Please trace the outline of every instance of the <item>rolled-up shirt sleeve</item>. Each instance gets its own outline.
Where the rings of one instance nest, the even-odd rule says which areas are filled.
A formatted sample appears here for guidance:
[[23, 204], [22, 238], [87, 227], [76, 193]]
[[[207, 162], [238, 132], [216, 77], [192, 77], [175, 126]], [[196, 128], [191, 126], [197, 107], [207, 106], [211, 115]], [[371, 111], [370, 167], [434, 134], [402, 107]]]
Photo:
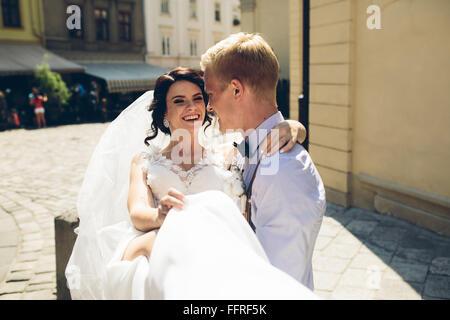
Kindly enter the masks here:
[[273, 175], [266, 175], [258, 174], [253, 184], [252, 207], [252, 221], [255, 226], [256, 234], [271, 262], [274, 266], [284, 271], [309, 288], [313, 289], [312, 266], [312, 256], [316, 239], [321, 225], [326, 206], [325, 193], [322, 181], [308, 153], [304, 149], [296, 154], [286, 155], [279, 155], [279, 171]]

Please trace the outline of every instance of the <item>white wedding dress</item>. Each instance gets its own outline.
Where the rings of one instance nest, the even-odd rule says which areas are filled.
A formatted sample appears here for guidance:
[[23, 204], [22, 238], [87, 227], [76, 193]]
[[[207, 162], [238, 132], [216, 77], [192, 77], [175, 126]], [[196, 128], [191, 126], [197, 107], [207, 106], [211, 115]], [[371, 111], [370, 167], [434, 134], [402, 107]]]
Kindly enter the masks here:
[[[147, 173], [147, 183], [151, 188], [156, 202], [165, 195], [171, 186], [186, 194], [184, 210], [171, 209], [157, 235], [150, 259], [140, 256], [132, 261], [120, 261], [125, 249], [132, 238], [144, 234], [133, 227], [122, 202], [125, 198], [125, 192], [120, 193], [121, 202], [109, 207], [108, 216], [101, 219], [93, 218], [93, 214], [80, 215], [80, 231], [66, 270], [69, 288], [73, 299], [259, 299], [318, 299], [312, 292], [287, 274], [271, 265], [262, 247], [239, 209], [239, 199], [226, 188], [230, 180], [230, 172], [223, 167], [223, 158], [210, 150], [203, 159], [187, 172], [159, 153], [151, 152], [146, 154], [144, 169]], [[113, 148], [103, 147], [94, 154], [113, 156], [118, 151], [116, 141]], [[83, 207], [79, 202], [79, 212], [103, 210], [103, 205], [93, 205], [89, 203]], [[80, 197], [84, 201], [90, 197], [96, 199], [92, 192]], [[91, 162], [89, 171], [99, 174]], [[119, 179], [113, 173], [106, 178]], [[113, 213], [119, 205], [120, 213]], [[99, 195], [108, 191], [101, 189]]]

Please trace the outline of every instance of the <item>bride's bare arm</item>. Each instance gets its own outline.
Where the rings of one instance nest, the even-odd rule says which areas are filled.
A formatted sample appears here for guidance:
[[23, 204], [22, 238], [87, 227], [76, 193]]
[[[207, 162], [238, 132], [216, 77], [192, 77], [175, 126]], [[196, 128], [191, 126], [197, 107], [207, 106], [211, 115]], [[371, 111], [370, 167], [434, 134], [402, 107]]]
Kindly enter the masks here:
[[126, 261], [132, 261], [139, 256], [144, 256], [149, 260], [151, 253], [159, 229], [155, 229], [131, 240], [130, 242], [125, 250], [121, 260]]
[[286, 152], [293, 148], [296, 143], [302, 144], [306, 138], [306, 128], [299, 122], [295, 120], [285, 120], [273, 128], [265, 141], [261, 145], [261, 150], [266, 154], [271, 155], [278, 151], [281, 153]]
[[151, 189], [147, 183], [147, 173], [143, 170], [144, 154], [139, 154], [133, 158], [130, 173], [130, 185], [127, 204], [131, 220], [136, 229], [146, 233], [131, 240], [124, 252], [121, 260], [132, 261], [137, 257], [142, 255], [149, 259], [156, 236], [170, 208], [175, 207], [182, 208], [183, 202], [183, 195], [174, 189], [170, 189], [167, 195], [161, 198], [159, 207], [155, 209], [153, 195]]
[[[285, 120], [273, 128], [265, 140], [261, 144], [260, 148], [264, 154], [270, 155], [278, 151], [282, 153], [288, 151], [294, 147], [296, 143], [302, 144], [306, 138], [306, 128], [299, 122], [295, 120]], [[225, 159], [226, 167], [230, 167], [233, 156], [237, 154], [237, 149], [229, 143], [218, 145], [218, 150], [224, 155]]]
[[131, 220], [135, 228], [140, 231], [145, 232], [155, 229], [160, 228], [168, 212], [172, 207], [176, 207], [180, 209], [183, 207], [183, 195], [173, 188], [169, 189], [168, 194], [160, 199], [160, 204], [158, 208], [155, 208], [153, 195], [151, 189], [147, 183], [147, 173], [143, 170], [144, 154], [139, 154], [134, 157], [132, 161], [130, 173], [130, 184], [127, 204]]
[[155, 208], [152, 192], [147, 183], [147, 179], [146, 172], [144, 171], [142, 166], [144, 161], [143, 154], [138, 154], [133, 158], [130, 173], [130, 184], [127, 204], [131, 220], [135, 228], [140, 231], [145, 232], [158, 228], [162, 225], [164, 218], [159, 213], [158, 208]]

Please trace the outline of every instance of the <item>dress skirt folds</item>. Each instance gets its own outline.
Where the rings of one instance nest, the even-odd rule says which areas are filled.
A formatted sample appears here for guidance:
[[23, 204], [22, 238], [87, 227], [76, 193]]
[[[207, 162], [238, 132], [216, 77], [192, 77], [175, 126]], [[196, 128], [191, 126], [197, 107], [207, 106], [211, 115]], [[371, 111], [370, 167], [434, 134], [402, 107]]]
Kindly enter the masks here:
[[247, 223], [230, 197], [220, 191], [208, 191], [186, 196], [183, 210], [171, 209], [158, 234], [149, 261], [146, 257], [141, 256], [132, 261], [121, 261], [121, 257], [130, 240], [143, 233], [138, 231], [127, 221], [107, 227], [100, 231], [101, 251], [111, 258], [106, 263], [106, 279], [103, 290], [105, 299], [263, 299], [318, 299], [310, 290], [282, 271], [272, 266], [251, 228]]

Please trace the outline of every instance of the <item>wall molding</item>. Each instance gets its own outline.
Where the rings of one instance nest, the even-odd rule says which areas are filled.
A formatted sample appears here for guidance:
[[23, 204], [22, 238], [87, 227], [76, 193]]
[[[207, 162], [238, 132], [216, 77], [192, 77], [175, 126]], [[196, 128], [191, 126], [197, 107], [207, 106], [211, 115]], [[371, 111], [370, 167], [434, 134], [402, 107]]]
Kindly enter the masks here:
[[423, 191], [410, 187], [398, 184], [388, 181], [377, 178], [364, 173], [361, 173], [358, 175], [361, 182], [392, 191], [407, 195], [411, 197], [416, 198], [450, 209], [450, 198], [443, 196]]
[[372, 193], [368, 200], [373, 203], [374, 209], [383, 214], [391, 215], [419, 226], [433, 231], [441, 235], [450, 236], [450, 199], [444, 196], [438, 195], [388, 181], [373, 177], [364, 173], [360, 173], [357, 177], [363, 189], [370, 190]]

